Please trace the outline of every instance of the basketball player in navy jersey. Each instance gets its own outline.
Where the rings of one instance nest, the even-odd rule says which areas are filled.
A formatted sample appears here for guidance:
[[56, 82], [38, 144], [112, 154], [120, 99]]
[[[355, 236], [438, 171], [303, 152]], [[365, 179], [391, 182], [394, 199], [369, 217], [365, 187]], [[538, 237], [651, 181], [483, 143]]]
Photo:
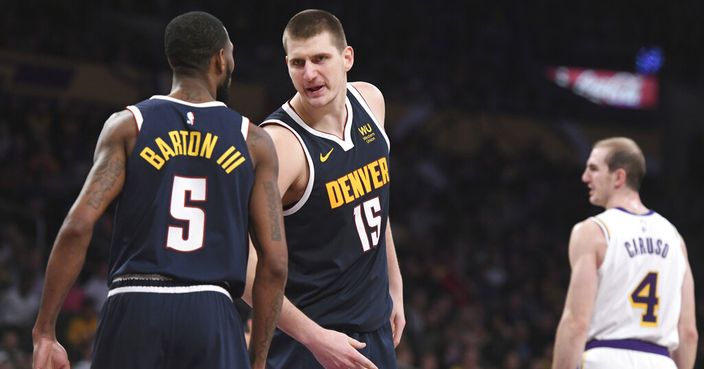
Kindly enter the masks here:
[[347, 44], [342, 25], [334, 15], [320, 10], [306, 10], [293, 16], [283, 32], [283, 42], [289, 74], [297, 93], [264, 121], [263, 125], [274, 141], [279, 159], [279, 188], [282, 198], [289, 256], [289, 274], [279, 327], [272, 341], [268, 364], [272, 368], [396, 368], [395, 346], [399, 343], [405, 324], [402, 290], [402, 281], [388, 219], [389, 209], [389, 142], [383, 128], [385, 111], [383, 95], [375, 86], [364, 82], [347, 83], [347, 74], [354, 62], [353, 49]]
[[254, 318], [252, 338], [253, 367], [264, 368], [271, 337], [280, 310], [287, 271], [287, 253], [277, 181], [278, 163], [273, 144], [267, 133], [219, 101], [229, 86], [234, 66], [233, 45], [222, 23], [209, 13], [191, 12], [175, 17], [165, 29], [165, 53], [173, 70], [173, 85], [169, 96], [154, 96], [110, 117], [106, 122], [97, 143], [93, 166], [82, 190], [60, 229], [49, 260], [41, 306], [33, 331], [34, 349], [33, 368], [69, 368], [67, 353], [56, 339], [55, 324], [64, 298], [82, 268], [94, 224], [111, 202], [119, 196], [110, 253], [109, 296], [104, 308], [96, 337], [92, 368], [248, 368], [250, 364], [240, 318], [232, 301], [243, 293], [249, 249], [247, 239], [250, 234], [259, 259], [254, 287]]

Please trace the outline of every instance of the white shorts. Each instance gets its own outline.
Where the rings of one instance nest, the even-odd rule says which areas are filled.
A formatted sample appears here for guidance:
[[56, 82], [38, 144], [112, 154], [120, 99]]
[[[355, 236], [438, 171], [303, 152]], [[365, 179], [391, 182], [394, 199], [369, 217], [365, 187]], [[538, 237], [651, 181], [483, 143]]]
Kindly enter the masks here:
[[581, 369], [678, 369], [673, 360], [667, 355], [660, 353], [646, 352], [646, 350], [606, 347], [594, 347], [584, 351], [582, 362]]

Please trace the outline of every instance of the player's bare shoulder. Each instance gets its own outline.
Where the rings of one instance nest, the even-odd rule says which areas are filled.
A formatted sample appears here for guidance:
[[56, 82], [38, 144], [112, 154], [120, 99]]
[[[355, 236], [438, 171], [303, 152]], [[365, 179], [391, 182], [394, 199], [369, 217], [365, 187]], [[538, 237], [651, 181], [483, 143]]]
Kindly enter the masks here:
[[249, 123], [249, 127], [246, 142], [250, 153], [253, 159], [255, 167], [262, 161], [269, 162], [278, 163], [274, 144], [272, 139], [268, 133], [262, 128], [251, 123]]
[[138, 129], [137, 122], [135, 117], [132, 112], [127, 109], [113, 113], [105, 122], [103, 128], [104, 131], [107, 130], [111, 132], [117, 132], [129, 136], [129, 135], [136, 136]]
[[96, 147], [96, 152], [103, 147], [111, 147], [116, 149], [123, 145], [126, 156], [131, 152], [135, 145], [136, 139], [139, 131], [135, 117], [129, 110], [123, 110], [114, 113], [105, 121]]
[[384, 126], [385, 110], [385, 101], [382, 92], [374, 85], [370, 83], [361, 81], [357, 81], [349, 83], [356, 89], [357, 89], [363, 98], [372, 110], [381, 125]]
[[372, 102], [369, 100], [380, 100], [383, 104], [384, 98], [382, 92], [374, 85], [370, 83], [362, 81], [357, 81], [349, 83], [357, 89], [368, 102]]
[[595, 218], [588, 218], [574, 225], [571, 234], [569, 244], [569, 252], [572, 259], [579, 255], [586, 253], [596, 253], [598, 264], [600, 264], [607, 246], [607, 240], [605, 234], [597, 223]]
[[595, 218], [587, 218], [575, 224], [572, 229], [571, 235], [571, 239], [600, 239], [605, 241], [604, 235]]

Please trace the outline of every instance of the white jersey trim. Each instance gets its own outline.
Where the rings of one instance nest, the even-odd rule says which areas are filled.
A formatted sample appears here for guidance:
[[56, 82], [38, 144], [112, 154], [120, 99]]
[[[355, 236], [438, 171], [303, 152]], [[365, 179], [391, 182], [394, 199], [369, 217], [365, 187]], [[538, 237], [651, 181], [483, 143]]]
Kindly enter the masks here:
[[201, 103], [194, 103], [188, 102], [168, 96], [160, 95], [154, 95], [149, 99], [154, 99], [165, 100], [193, 107], [226, 107], [226, 104], [219, 101], [213, 101]]
[[141, 131], [141, 127], [144, 120], [140, 110], [136, 106], [132, 105], [130, 105], [125, 108], [128, 110], [132, 113], [136, 121], [137, 129], [139, 131]]
[[596, 223], [601, 229], [604, 234], [604, 235], [608, 245], [611, 239], [610, 234], [608, 227], [605, 223], [605, 222], [600, 219], [596, 217], [591, 217], [590, 219]]
[[225, 295], [232, 301], [232, 298], [228, 291], [224, 288], [216, 285], [194, 285], [190, 286], [130, 286], [120, 287], [109, 290], [108, 297], [124, 293], [153, 293], [176, 294], [200, 292], [204, 292], [208, 291], [221, 293]]
[[588, 219], [593, 221], [601, 230], [604, 236], [606, 244], [606, 248], [604, 252], [603, 258], [600, 265], [599, 264], [597, 270], [600, 281], [603, 275], [603, 271], [610, 267], [613, 257], [611, 256], [614, 252], [611, 247], [611, 234], [609, 229], [605, 221], [597, 217], [599, 216], [593, 216]]
[[351, 105], [347, 97], [345, 100], [345, 107], [347, 111], [347, 120], [346, 120], [343, 134], [344, 136], [344, 140], [342, 140], [338, 137], [334, 135], [317, 130], [309, 126], [298, 114], [292, 107], [288, 101], [282, 105], [282, 109], [300, 126], [311, 134], [318, 137], [330, 140], [336, 143], [346, 152], [355, 147], [351, 137], [351, 129], [353, 118], [353, 110], [351, 109]]
[[242, 117], [242, 125], [241, 130], [243, 137], [245, 140], [246, 141], [248, 134], [250, 120], [247, 117], [243, 116]]
[[352, 93], [363, 108], [371, 118], [374, 123], [380, 131], [387, 144], [387, 147], [390, 153], [390, 141], [383, 127], [380, 123], [377, 118], [368, 105], [366, 101], [358, 90], [349, 82], [347, 85], [351, 93]]
[[315, 175], [315, 167], [311, 156], [301, 136], [292, 128], [287, 124], [280, 120], [272, 119], [264, 122], [260, 125], [263, 126], [269, 124], [274, 124], [279, 125], [289, 130], [297, 139], [303, 149], [309, 169], [309, 176], [305, 191], [301, 198], [291, 207], [283, 211], [283, 216], [288, 216], [294, 214], [303, 207], [309, 198], [312, 192]]

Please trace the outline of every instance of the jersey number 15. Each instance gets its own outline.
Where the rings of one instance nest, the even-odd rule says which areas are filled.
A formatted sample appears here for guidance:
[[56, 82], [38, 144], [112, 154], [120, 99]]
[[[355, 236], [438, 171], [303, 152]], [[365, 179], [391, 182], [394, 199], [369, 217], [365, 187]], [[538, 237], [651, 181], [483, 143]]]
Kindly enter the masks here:
[[363, 253], [378, 245], [381, 234], [381, 227], [382, 221], [381, 217], [382, 211], [380, 201], [378, 197], [376, 197], [362, 203], [354, 208], [354, 215], [356, 228], [362, 245]]

